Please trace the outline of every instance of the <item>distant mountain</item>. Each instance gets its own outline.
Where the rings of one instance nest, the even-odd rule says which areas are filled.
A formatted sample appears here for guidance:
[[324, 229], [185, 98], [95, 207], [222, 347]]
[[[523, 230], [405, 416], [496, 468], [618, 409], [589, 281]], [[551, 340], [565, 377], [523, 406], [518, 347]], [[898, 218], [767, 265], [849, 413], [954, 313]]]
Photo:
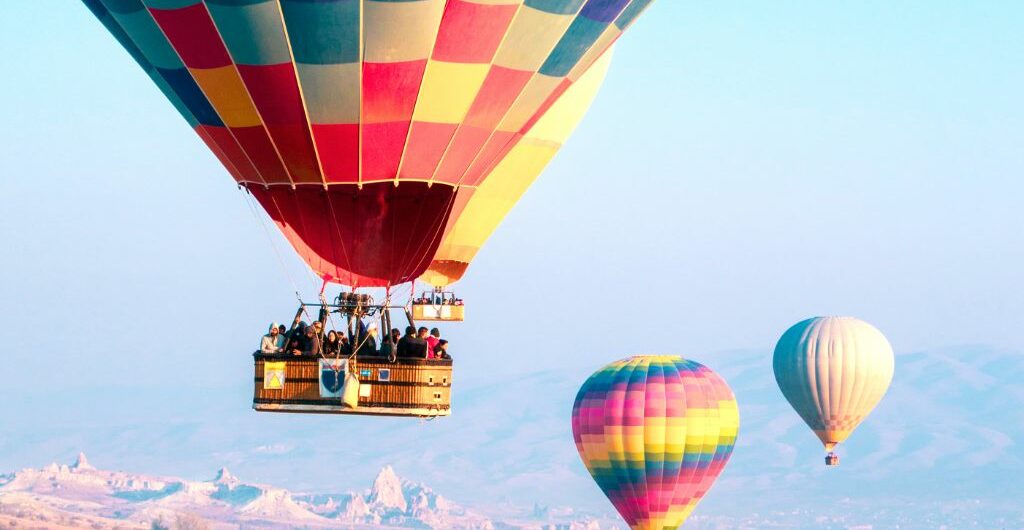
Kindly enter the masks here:
[[[210, 509], [223, 509], [223, 521], [262, 520], [308, 512], [316, 516], [308, 521], [368, 525], [437, 525], [449, 521], [471, 524], [476, 514], [496, 525], [578, 524], [593, 517], [603, 528], [616, 523], [616, 514], [579, 461], [572, 440], [568, 420], [577, 386], [599, 365], [569, 370], [486, 375], [457, 372], [452, 417], [429, 422], [399, 419], [258, 414], [249, 410], [250, 388], [225, 391], [178, 389], [163, 395], [150, 387], [131, 394], [121, 389], [76, 393], [73, 399], [41, 395], [0, 394], [24, 418], [0, 435], [0, 465], [11, 468], [59, 455], [73, 462], [80, 447], [87, 448], [100, 468], [122, 466], [157, 474], [197, 477], [224, 464], [242, 476], [299, 492], [361, 491], [357, 493], [280, 495], [222, 472], [221, 485], [200, 482]], [[842, 466], [826, 470], [820, 443], [783, 399], [773, 380], [770, 351], [729, 351], [691, 356], [724, 376], [736, 394], [742, 418], [737, 447], [720, 478], [697, 509], [685, 528], [937, 528], [1024, 529], [1021, 479], [1024, 468], [1024, 354], [976, 345], [897, 354], [894, 383], [877, 409], [840, 450]], [[184, 480], [131, 477], [151, 485], [130, 487], [113, 498], [138, 513], [140, 502], [191, 500]], [[383, 472], [389, 466], [446, 494], [435, 498]], [[45, 494], [49, 478], [37, 478], [38, 494]], [[93, 410], [117, 410], [117, 415], [97, 416]], [[65, 465], [69, 474], [91, 475]], [[9, 496], [0, 488], [0, 508]], [[64, 468], [50, 465], [51, 475]]]
[[462, 507], [440, 495], [427, 486], [401, 479], [389, 465], [380, 471], [369, 490], [339, 494], [296, 494], [284, 489], [241, 481], [223, 467], [211, 481], [196, 481], [95, 469], [81, 453], [72, 466], [51, 464], [40, 469], [26, 469], [0, 477], [0, 526], [7, 528], [42, 528], [51, 529], [90, 528], [94, 530], [168, 528], [172, 530], [289, 528], [315, 529], [324, 528], [368, 529], [373, 528], [480, 530], [601, 530], [610, 527], [593, 518], [576, 518], [533, 508], [521, 510], [521, 517], [493, 519]]

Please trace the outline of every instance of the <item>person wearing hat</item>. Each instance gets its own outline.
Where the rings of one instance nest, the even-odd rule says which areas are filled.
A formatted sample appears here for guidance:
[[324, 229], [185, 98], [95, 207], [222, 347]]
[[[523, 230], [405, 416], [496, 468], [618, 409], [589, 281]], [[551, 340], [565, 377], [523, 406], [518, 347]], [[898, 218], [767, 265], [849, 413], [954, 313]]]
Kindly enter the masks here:
[[260, 351], [263, 354], [272, 354], [284, 352], [285, 338], [280, 332], [280, 326], [276, 323], [272, 323], [267, 334], [262, 337]]
[[319, 356], [322, 352], [322, 342], [317, 332], [317, 328], [314, 324], [306, 327], [304, 333], [305, 339], [303, 342], [303, 349], [301, 353], [302, 355], [311, 356]]

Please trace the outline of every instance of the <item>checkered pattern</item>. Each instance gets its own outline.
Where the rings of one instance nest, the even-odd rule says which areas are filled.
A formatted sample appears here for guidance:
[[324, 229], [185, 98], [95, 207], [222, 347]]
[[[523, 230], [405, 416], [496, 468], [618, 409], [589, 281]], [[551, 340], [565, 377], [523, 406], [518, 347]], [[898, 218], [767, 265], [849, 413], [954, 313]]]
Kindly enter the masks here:
[[491, 234], [555, 155], [584, 116], [604, 80], [612, 54], [607, 53], [575, 83], [564, 94], [508, 153], [481, 184], [474, 188], [465, 187], [454, 207], [443, 239], [429, 267], [420, 279], [435, 286], [444, 286], [459, 280], [467, 270], [473, 258]]
[[724, 380], [705, 366], [676, 356], [638, 356], [612, 363], [592, 375], [580, 389], [573, 408], [572, 427], [577, 448], [590, 473], [631, 528], [635, 530], [660, 530], [677, 528], [684, 522], [721, 472], [730, 456], [738, 433], [739, 417], [736, 401]]
[[631, 0], [182, 0], [85, 0], [123, 45], [141, 60], [192, 126], [202, 127], [239, 182], [270, 184], [336, 183], [402, 180], [478, 185], [548, 107], [604, 53], [649, 1]]
[[[132, 54], [239, 183], [294, 190], [304, 185], [327, 187], [408, 182], [470, 190], [481, 185], [568, 88], [580, 79], [650, 1], [646, 0], [83, 0], [125, 48]], [[440, 241], [422, 246], [419, 256], [401, 256], [403, 265], [389, 272], [379, 264], [369, 267], [333, 253], [310, 255], [316, 244], [303, 229], [303, 220], [272, 214], [294, 245], [308, 249], [303, 256], [324, 278], [359, 277], [363, 285], [396, 283], [424, 270]], [[468, 197], [453, 197], [429, 224], [447, 226], [453, 205], [468, 203]], [[365, 230], [354, 243], [395, 247], [395, 242]], [[275, 201], [294, 200], [278, 190]], [[282, 208], [263, 202], [268, 211]], [[308, 217], [329, 213], [301, 212]]]

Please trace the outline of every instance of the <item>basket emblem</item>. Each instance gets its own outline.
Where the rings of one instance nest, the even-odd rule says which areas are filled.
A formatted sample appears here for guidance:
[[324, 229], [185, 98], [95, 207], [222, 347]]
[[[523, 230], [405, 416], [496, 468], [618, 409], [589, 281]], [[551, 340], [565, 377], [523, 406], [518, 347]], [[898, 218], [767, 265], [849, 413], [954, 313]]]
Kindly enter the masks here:
[[319, 377], [320, 397], [341, 397], [348, 361], [345, 359], [319, 359], [320, 368]]
[[286, 362], [266, 362], [264, 365], [264, 375], [263, 388], [266, 390], [282, 390], [285, 384]]

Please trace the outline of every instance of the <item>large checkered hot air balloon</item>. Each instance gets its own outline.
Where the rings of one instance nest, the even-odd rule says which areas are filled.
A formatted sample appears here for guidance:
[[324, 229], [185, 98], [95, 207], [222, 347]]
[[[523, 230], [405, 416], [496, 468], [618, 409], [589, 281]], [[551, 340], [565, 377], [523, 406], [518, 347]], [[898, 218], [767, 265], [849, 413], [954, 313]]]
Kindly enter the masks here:
[[738, 407], [731, 391], [721, 377], [701, 364], [675, 356], [659, 355], [632, 357], [609, 364], [588, 378], [577, 395], [572, 414], [572, 429], [579, 454], [596, 482], [633, 530], [664, 530], [677, 528], [685, 521], [722, 471], [732, 452], [739, 428]]
[[[391, 286], [421, 278], [439, 286], [458, 280], [481, 244], [561, 145], [590, 102], [604, 74], [609, 47], [650, 3], [642, 0], [83, 0], [148, 74], [237, 181], [255, 197], [313, 271], [325, 280], [355, 287]], [[557, 114], [557, 124], [544, 118]]]
[[853, 431], [870, 413], [886, 393], [894, 375], [894, 356], [891, 346], [879, 330], [864, 321], [850, 317], [816, 317], [799, 322], [787, 330], [779, 340], [774, 351], [773, 368], [776, 380], [784, 396], [821, 441], [827, 453], [825, 461], [828, 466], [838, 465], [840, 458], [833, 452], [836, 445], [846, 440]]

